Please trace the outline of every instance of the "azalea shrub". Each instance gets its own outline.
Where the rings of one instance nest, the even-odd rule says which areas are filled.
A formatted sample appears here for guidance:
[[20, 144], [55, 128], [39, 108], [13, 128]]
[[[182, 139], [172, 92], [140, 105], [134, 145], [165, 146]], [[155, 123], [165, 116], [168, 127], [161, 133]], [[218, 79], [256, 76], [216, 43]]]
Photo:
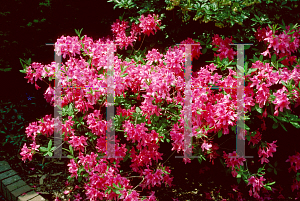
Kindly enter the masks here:
[[[273, 182], [265, 178], [264, 166], [251, 173], [245, 166], [246, 159], [238, 156], [235, 151], [231, 153], [222, 152], [219, 145], [214, 142], [215, 136], [219, 138], [228, 136], [230, 129], [236, 133], [237, 111], [237, 88], [237, 78], [235, 57], [237, 53], [231, 45], [233, 38], [225, 38], [218, 35], [213, 35], [211, 44], [215, 53], [214, 61], [194, 73], [191, 79], [192, 105], [192, 146], [186, 149], [184, 145], [184, 124], [185, 62], [187, 58], [184, 44], [193, 44], [191, 51], [191, 59], [195, 60], [203, 55], [201, 43], [189, 38], [168, 49], [164, 55], [156, 49], [148, 50], [144, 55], [140, 53], [124, 59], [118, 54], [114, 56], [115, 104], [116, 113], [114, 117], [115, 141], [115, 155], [123, 158], [102, 158], [112, 150], [107, 149], [111, 139], [106, 139], [106, 129], [111, 126], [111, 121], [105, 120], [107, 87], [109, 44], [116, 44], [114, 51], [131, 46], [140, 36], [154, 34], [160, 29], [161, 23], [158, 15], [140, 16], [139, 23], [133, 22], [129, 31], [128, 22], [118, 20], [111, 26], [115, 41], [103, 38], [96, 41], [77, 31], [78, 36], [62, 36], [55, 44], [55, 52], [68, 60], [61, 65], [62, 97], [62, 121], [63, 154], [71, 158], [68, 164], [70, 175], [67, 180], [80, 183], [89, 200], [105, 199], [144, 200], [156, 200], [155, 192], [145, 196], [135, 190], [138, 185], [147, 190], [163, 184], [171, 188], [173, 178], [169, 167], [159, 163], [163, 154], [158, 152], [161, 142], [165, 141], [172, 144], [172, 151], [179, 153], [190, 151], [197, 156], [200, 163], [207, 158], [213, 165], [218, 157], [240, 184], [243, 180], [249, 187], [249, 195], [260, 200], [261, 189], [272, 191]], [[299, 93], [300, 89], [300, 66], [296, 56], [292, 55], [299, 47], [300, 28], [291, 24], [281, 28], [286, 31], [279, 34], [275, 27], [259, 28], [254, 34], [258, 41], [264, 41], [268, 47], [259, 57], [254, 56], [245, 66], [245, 96], [244, 100], [245, 130], [237, 135], [239, 139], [247, 140], [253, 149], [257, 149], [260, 165], [268, 164], [276, 153], [277, 141], [267, 142], [261, 140], [265, 127], [255, 129], [248, 126], [257, 113], [262, 120], [268, 117], [274, 120], [274, 125], [279, 125], [285, 128], [283, 122], [288, 122], [300, 129], [299, 118], [293, 111], [300, 103]], [[52, 156], [55, 149], [51, 140], [41, 143], [38, 138], [43, 135], [49, 138], [54, 134], [54, 117], [47, 115], [39, 121], [31, 123], [26, 129], [27, 136], [31, 141], [30, 147], [26, 142], [21, 150], [22, 161], [32, 160], [35, 154]], [[46, 65], [34, 62], [23, 70], [28, 80], [38, 89], [37, 80], [48, 77], [51, 82], [55, 77], [56, 62]], [[285, 162], [290, 162], [292, 170], [296, 173], [292, 190], [298, 189], [299, 182], [298, 171], [299, 153], [288, 158]], [[44, 95], [48, 102], [55, 106], [54, 88], [50, 85]], [[121, 166], [129, 159], [132, 172], [123, 172]], [[135, 177], [140, 178], [140, 183], [136, 186], [131, 186], [131, 179]], [[275, 92], [272, 86], [280, 84], [281, 88]], [[183, 157], [183, 163], [190, 163], [192, 159]], [[214, 90], [212, 86], [220, 86]]]

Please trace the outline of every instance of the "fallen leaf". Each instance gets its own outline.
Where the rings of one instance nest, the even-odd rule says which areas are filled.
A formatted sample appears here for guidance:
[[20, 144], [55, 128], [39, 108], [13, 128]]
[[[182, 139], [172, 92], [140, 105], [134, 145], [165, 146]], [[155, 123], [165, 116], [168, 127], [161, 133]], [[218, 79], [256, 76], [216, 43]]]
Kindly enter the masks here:
[[47, 176], [47, 174], [46, 174], [42, 176], [39, 180], [40, 185], [43, 185], [43, 181]]
[[66, 163], [62, 162], [52, 162], [56, 164], [60, 164], [64, 165]]
[[28, 177], [39, 177], [43, 175], [41, 174], [37, 174], [33, 175], [28, 175]]
[[57, 176], [63, 173], [61, 172], [57, 173], [51, 174], [51, 176]]

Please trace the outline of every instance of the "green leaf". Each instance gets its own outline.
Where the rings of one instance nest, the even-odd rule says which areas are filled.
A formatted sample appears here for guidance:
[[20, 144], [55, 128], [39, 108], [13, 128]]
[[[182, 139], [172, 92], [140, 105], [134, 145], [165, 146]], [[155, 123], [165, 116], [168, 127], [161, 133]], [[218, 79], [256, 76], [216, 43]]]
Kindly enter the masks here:
[[274, 129], [278, 128], [278, 123], [274, 123], [272, 127]]
[[245, 129], [249, 131], [250, 129], [245, 123]]
[[290, 122], [286, 119], [288, 118], [277, 116], [276, 118], [284, 122]]
[[50, 140], [48, 144], [48, 150], [50, 150], [52, 146], [52, 140]]
[[287, 133], [287, 130], [281, 122], [280, 124]]
[[238, 126], [234, 125], [236, 126], [231, 127], [231, 130], [235, 132], [236, 134], [236, 127]]
[[277, 172], [275, 168], [274, 170], [274, 174], [277, 175]]
[[41, 147], [38, 149], [42, 152], [47, 152], [49, 150], [45, 147]]
[[290, 122], [295, 128], [299, 129], [300, 127], [300, 125], [296, 122]]
[[272, 168], [268, 168], [267, 170], [268, 172], [272, 172]]
[[128, 75], [128, 73], [124, 73], [126, 74], [122, 74], [121, 77], [124, 77]]
[[274, 64], [276, 61], [276, 55], [274, 53], [271, 58], [271, 60]]
[[287, 56], [285, 56], [281, 58], [276, 62], [280, 62], [284, 60], [284, 58], [285, 60]]
[[218, 137], [219, 139], [222, 135], [222, 133], [221, 129], [218, 133]]
[[272, 116], [268, 114], [268, 117], [272, 118], [276, 123], [278, 122], [275, 117]]
[[67, 155], [67, 156], [69, 159], [73, 159], [74, 157], [70, 155]]
[[273, 189], [269, 186], [265, 186], [267, 185], [263, 186], [268, 190], [272, 191], [271, 190]]
[[255, 104], [255, 107], [258, 113], [259, 112], [261, 115], [262, 113], [262, 108], [260, 108], [258, 104]]
[[246, 74], [249, 75], [253, 72], [257, 71], [259, 69], [255, 68], [250, 68], [247, 72]]
[[114, 182], [113, 185], [115, 188], [119, 188], [118, 187]]

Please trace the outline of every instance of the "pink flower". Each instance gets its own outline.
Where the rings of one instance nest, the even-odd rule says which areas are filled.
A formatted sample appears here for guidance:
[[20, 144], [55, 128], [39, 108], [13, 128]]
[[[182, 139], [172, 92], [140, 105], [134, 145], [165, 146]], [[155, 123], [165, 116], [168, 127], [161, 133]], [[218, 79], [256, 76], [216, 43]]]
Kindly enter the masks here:
[[[289, 171], [294, 170], [296, 173], [300, 168], [300, 155], [297, 151], [296, 154], [297, 155], [289, 156], [289, 159], [286, 160], [286, 162], [290, 162], [291, 168], [290, 167], [288, 171], [291, 172]], [[295, 163], [295, 166], [293, 166], [293, 163]]]
[[265, 178], [261, 177], [258, 179], [256, 177], [252, 176], [248, 179], [248, 182], [249, 180], [248, 185], [252, 185], [253, 186], [252, 190], [251, 192], [251, 190], [249, 191], [249, 195], [252, 196], [252, 191], [253, 191], [254, 195], [253, 197], [257, 198], [261, 198], [260, 197], [258, 193], [259, 190], [260, 192], [260, 188], [262, 188], [264, 184], [262, 182], [266, 180]]
[[153, 16], [149, 14], [148, 13], [148, 17], [144, 17], [144, 15], [142, 15], [140, 19], [140, 23], [139, 27], [142, 29], [142, 33], [147, 34], [149, 36], [151, 32], [154, 35], [153, 29], [156, 33], [157, 29], [161, 30], [160, 29], [159, 27], [161, 23], [159, 19], [158, 20], [158, 15], [153, 14]]
[[286, 88], [284, 85], [283, 88], [279, 90], [276, 93], [272, 94], [276, 96], [276, 97], [274, 101], [273, 102], [275, 105], [275, 110], [277, 111], [280, 106], [280, 111], [283, 112], [283, 108], [285, 107], [287, 109], [291, 110], [291, 108], [289, 106], [290, 103], [287, 97], [287, 96], [288, 95], [283, 92], [288, 90]]
[[39, 149], [37, 149], [41, 146], [40, 145], [36, 145], [36, 144], [35, 140], [32, 144], [30, 144], [32, 148], [32, 150], [39, 151]]
[[49, 84], [49, 86], [44, 94], [44, 98], [47, 99], [45, 100], [51, 104], [52, 107], [54, 103], [54, 99], [55, 91]]
[[267, 159], [269, 156], [273, 157], [273, 154], [272, 153], [276, 152], [276, 147], [278, 146], [274, 144], [278, 141], [276, 140], [276, 141], [271, 142], [273, 143], [267, 143], [266, 151], [263, 149], [259, 148], [258, 154], [260, 155], [258, 156], [263, 158], [259, 159], [259, 162], [261, 159], [261, 164], [265, 163], [263, 162], [269, 163], [269, 160]]
[[268, 48], [267, 50], [262, 53], [261, 54], [265, 56], [268, 55], [269, 55], [269, 58], [271, 58], [271, 56]]
[[37, 122], [32, 122], [34, 123], [30, 123], [28, 127], [26, 127], [26, 129], [25, 133], [27, 134], [27, 138], [31, 137], [34, 142], [37, 135], [38, 132], [39, 134], [40, 130], [40, 126], [37, 125]]
[[243, 161], [246, 161], [246, 159], [242, 157], [240, 159], [239, 157], [236, 153], [236, 151], [235, 151], [231, 153], [229, 153], [230, 158], [229, 156], [228, 158], [228, 156], [223, 150], [223, 156], [225, 160], [225, 163], [227, 163], [227, 167], [231, 167], [232, 169], [232, 173], [233, 177], [236, 177], [237, 173], [235, 170], [235, 166], [237, 166], [239, 169], [241, 165], [242, 167], [243, 165]]
[[212, 144], [208, 143], [205, 141], [204, 142], [201, 146], [203, 152], [205, 150], [203, 149], [209, 150], [212, 146]]
[[77, 174], [78, 168], [78, 164], [75, 163], [74, 159], [72, 159], [70, 160], [71, 164], [70, 162], [67, 166], [69, 166], [69, 172], [71, 173], [71, 177], [75, 176], [77, 180], [78, 175]]
[[27, 158], [30, 162], [32, 159], [33, 154], [31, 153], [31, 149], [28, 149], [26, 145], [26, 143], [24, 143], [24, 145], [22, 149], [20, 150], [23, 151], [19, 154], [22, 156], [22, 161], [24, 161], [24, 164]]
[[148, 51], [148, 54], [146, 56], [148, 62], [147, 63], [147, 64], [152, 65], [153, 62], [156, 62], [161, 61], [159, 62], [163, 61], [161, 59], [163, 56], [163, 54], [161, 54], [156, 50], [158, 49], [152, 49], [152, 51]]
[[77, 137], [79, 136], [72, 136], [71, 139], [73, 139], [68, 142], [75, 148], [75, 149], [80, 151], [83, 152], [84, 152], [84, 146], [88, 145], [87, 144], [86, 142], [87, 138], [83, 136]]
[[64, 193], [66, 195], [70, 193], [70, 191], [69, 190], [65, 190]]
[[80, 201], [82, 198], [78, 192], [78, 194], [73, 196], [75, 197], [74, 201]]
[[214, 53], [215, 56], [219, 56], [221, 60], [228, 57], [230, 61], [234, 59], [234, 55], [236, 55], [236, 53], [232, 48], [229, 44], [232, 42], [232, 36], [231, 38], [227, 38], [224, 40], [221, 38], [220, 38], [218, 34], [215, 34], [213, 38], [212, 45], [215, 45], [215, 48], [220, 48], [216, 51], [219, 52], [220, 52], [220, 54], [216, 54]]
[[72, 56], [75, 56], [75, 54], [80, 54], [80, 51], [81, 45], [78, 40], [78, 36], [72, 36], [74, 37], [66, 36], [68, 37], [61, 36], [61, 38], [57, 40], [57, 41], [55, 44], [55, 50], [59, 57], [62, 53], [63, 54], [63, 58], [66, 58], [66, 55], [70, 55], [70, 52]]
[[[192, 38], [187, 38], [187, 39], [182, 41], [182, 42], [179, 43], [184, 44], [198, 44], [200, 45], [191, 45], [191, 59], [192, 61], [194, 57], [195, 58], [198, 59], [199, 57], [202, 53], [201, 54], [200, 49], [202, 49], [202, 48], [200, 44], [199, 42], [195, 42]], [[182, 45], [179, 47], [184, 51], [185, 51], [185, 47], [186, 46]]]
[[250, 142], [254, 145], [261, 141], [261, 136], [262, 136], [260, 132], [257, 130], [255, 135], [251, 137], [251, 139], [248, 143], [249, 146]]

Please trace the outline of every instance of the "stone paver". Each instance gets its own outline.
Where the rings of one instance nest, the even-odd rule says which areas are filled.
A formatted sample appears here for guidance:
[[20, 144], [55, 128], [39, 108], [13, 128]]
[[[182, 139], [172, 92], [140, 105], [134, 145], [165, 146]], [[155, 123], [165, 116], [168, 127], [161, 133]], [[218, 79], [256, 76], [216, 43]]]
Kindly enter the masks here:
[[11, 192], [11, 199], [12, 201], [16, 201], [18, 196], [23, 195], [21, 194], [26, 193], [30, 191], [32, 189], [27, 185], [23, 186], [22, 187], [15, 190]]
[[35, 197], [34, 198], [29, 200], [30, 201], [45, 201], [45, 197], [44, 199], [43, 197], [39, 195]]
[[0, 173], [4, 172], [11, 169], [10, 165], [5, 161], [0, 161]]
[[7, 189], [11, 192], [21, 187], [26, 185], [26, 183], [22, 180], [20, 180], [12, 184], [7, 186]]
[[2, 183], [3, 180], [8, 178], [17, 174], [16, 172], [12, 170], [7, 170], [9, 171], [6, 171], [0, 174], [0, 183], [1, 181], [0, 186], [0, 191], [3, 192], [4, 191]]
[[5, 161], [0, 161], [0, 192], [3, 194], [7, 201], [43, 201], [47, 200], [40, 195], [39, 195], [31, 189], [31, 187], [26, 184], [17, 174], [14, 170], [12, 170], [9, 164]]
[[31, 199], [39, 195], [35, 192], [33, 191], [29, 191], [31, 192], [28, 192], [24, 195], [22, 195], [18, 197], [18, 201], [26, 201]]
[[17, 176], [19, 175], [15, 175], [13, 176], [3, 180], [2, 183], [2, 187], [4, 195], [4, 197], [8, 198], [10, 196], [10, 192], [12, 192], [7, 189], [7, 186], [12, 184], [19, 180], [21, 180], [21, 177]]

